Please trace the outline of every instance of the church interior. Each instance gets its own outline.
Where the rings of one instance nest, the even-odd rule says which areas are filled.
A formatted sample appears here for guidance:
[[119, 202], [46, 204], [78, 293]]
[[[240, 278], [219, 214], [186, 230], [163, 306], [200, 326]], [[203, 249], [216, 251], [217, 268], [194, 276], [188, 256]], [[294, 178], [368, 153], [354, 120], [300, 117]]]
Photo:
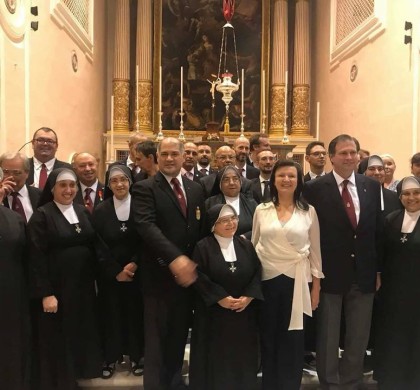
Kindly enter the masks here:
[[[208, 141], [215, 148], [223, 144], [230, 144], [242, 134], [248, 138], [255, 133], [268, 133], [272, 149], [280, 157], [287, 157], [303, 165], [306, 173], [305, 148], [311, 141], [328, 142], [339, 134], [345, 133], [357, 138], [361, 147], [373, 154], [391, 154], [396, 162], [396, 177], [401, 178], [410, 174], [410, 157], [420, 150], [420, 29], [420, 1], [413, 0], [236, 0], [234, 13], [227, 29], [220, 0], [0, 0], [0, 153], [21, 150], [32, 157], [31, 135], [40, 127], [53, 128], [59, 136], [57, 158], [70, 163], [75, 153], [88, 152], [100, 158], [100, 171], [103, 178], [107, 165], [128, 156], [128, 138], [137, 131], [154, 142], [169, 136], [192, 142]], [[109, 381], [93, 380], [80, 384], [85, 388], [139, 389], [143, 379], [126, 375], [123, 369]], [[301, 388], [317, 388], [316, 377], [306, 374]], [[367, 388], [377, 388], [370, 377], [365, 377]], [[236, 87], [222, 90], [230, 81]], [[332, 166], [327, 162], [327, 172]]]

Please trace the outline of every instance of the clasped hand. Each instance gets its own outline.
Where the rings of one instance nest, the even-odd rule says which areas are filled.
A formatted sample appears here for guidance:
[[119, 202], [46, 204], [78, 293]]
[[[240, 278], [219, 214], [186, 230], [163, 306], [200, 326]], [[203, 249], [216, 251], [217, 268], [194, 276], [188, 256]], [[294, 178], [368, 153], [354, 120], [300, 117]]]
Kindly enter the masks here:
[[117, 281], [122, 282], [130, 282], [132, 281], [134, 276], [137, 269], [137, 264], [133, 262], [127, 264], [124, 268], [116, 277]]
[[249, 304], [252, 300], [254, 298], [243, 296], [242, 296], [238, 298], [234, 298], [230, 296], [228, 296], [218, 301], [218, 303], [221, 307], [238, 312], [240, 312], [244, 310]]

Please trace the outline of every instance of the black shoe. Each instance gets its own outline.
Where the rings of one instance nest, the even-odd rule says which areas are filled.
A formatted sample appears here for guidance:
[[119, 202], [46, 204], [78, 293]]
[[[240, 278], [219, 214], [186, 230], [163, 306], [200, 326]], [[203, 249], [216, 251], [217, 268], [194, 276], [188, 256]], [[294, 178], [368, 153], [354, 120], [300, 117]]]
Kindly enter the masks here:
[[102, 368], [102, 376], [101, 374], [102, 379], [109, 379], [113, 376], [115, 369], [115, 363], [111, 363], [113, 364], [105, 364]]
[[131, 371], [134, 376], [142, 376], [144, 372], [144, 367], [142, 364], [135, 362], [131, 362]]

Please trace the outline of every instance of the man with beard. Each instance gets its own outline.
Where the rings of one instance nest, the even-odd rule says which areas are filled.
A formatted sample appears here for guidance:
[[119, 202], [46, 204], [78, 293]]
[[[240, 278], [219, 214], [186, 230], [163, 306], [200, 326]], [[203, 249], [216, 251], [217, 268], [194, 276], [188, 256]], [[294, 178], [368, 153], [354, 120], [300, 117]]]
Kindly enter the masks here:
[[192, 142], [186, 142], [184, 145], [184, 149], [185, 157], [184, 162], [181, 169], [181, 174], [185, 177], [196, 182], [200, 182], [200, 179], [205, 175], [197, 170], [196, 167], [198, 156], [198, 150], [197, 145]]
[[325, 175], [325, 171], [324, 170], [326, 162], [326, 151], [323, 142], [319, 141], [315, 141], [308, 144], [306, 148], [305, 159], [310, 165], [310, 169], [303, 178], [305, 182], [319, 177]]
[[248, 164], [247, 163], [247, 159], [249, 156], [250, 147], [250, 143], [248, 139], [244, 137], [238, 137], [234, 142], [233, 149], [236, 155], [235, 158], [235, 166], [241, 174], [243, 178], [244, 177], [251, 180], [259, 177], [259, 170]]
[[197, 171], [201, 172], [204, 175], [208, 175], [213, 173], [214, 172], [212, 168], [211, 167], [212, 155], [212, 151], [210, 146], [206, 143], [203, 143], [203, 142], [198, 144], [198, 148], [197, 153], [198, 153], [197, 164]]
[[252, 179], [252, 185], [253, 197], [258, 204], [268, 202], [271, 200], [271, 196], [270, 179], [273, 168], [275, 161], [275, 155], [271, 151], [267, 150], [265, 151], [261, 151], [257, 156], [257, 163], [259, 167], [259, 177]]
[[73, 168], [79, 181], [78, 185], [79, 189], [74, 200], [75, 202], [83, 205], [92, 213], [94, 208], [101, 202], [103, 201], [104, 195], [104, 184], [98, 181], [97, 173], [98, 165], [98, 160], [91, 154], [84, 152], [75, 155], [73, 159]]
[[58, 138], [56, 132], [50, 128], [46, 127], [42, 127], [36, 131], [33, 136], [32, 143], [34, 154], [33, 158], [29, 159], [30, 168], [26, 184], [39, 188], [42, 190], [51, 171], [58, 168], [71, 168], [71, 165], [65, 162], [57, 160], [55, 157], [58, 147]]
[[257, 157], [258, 153], [264, 150], [271, 150], [271, 148], [268, 135], [264, 133], [258, 133], [260, 134], [255, 134], [251, 136], [250, 141], [250, 153], [248, 159], [248, 164], [253, 166], [258, 169], [257, 162]]

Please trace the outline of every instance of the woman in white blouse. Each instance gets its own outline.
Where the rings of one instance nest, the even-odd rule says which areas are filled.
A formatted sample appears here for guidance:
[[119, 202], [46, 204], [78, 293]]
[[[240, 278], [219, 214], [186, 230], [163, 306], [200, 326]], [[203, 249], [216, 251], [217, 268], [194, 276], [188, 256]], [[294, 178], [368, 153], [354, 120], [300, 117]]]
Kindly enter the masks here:
[[[304, 343], [304, 314], [312, 317], [312, 311], [318, 307], [320, 288], [320, 278], [324, 277], [321, 264], [319, 226], [315, 210], [301, 196], [303, 185], [303, 174], [300, 165], [290, 160], [276, 161], [270, 180], [270, 187], [272, 191], [272, 202], [259, 204], [253, 218], [252, 241], [262, 264], [263, 293], [265, 300], [262, 305], [261, 330], [263, 381], [263, 390], [284, 389], [291, 390], [300, 388], [303, 365]], [[312, 282], [311, 291], [308, 285]]]

